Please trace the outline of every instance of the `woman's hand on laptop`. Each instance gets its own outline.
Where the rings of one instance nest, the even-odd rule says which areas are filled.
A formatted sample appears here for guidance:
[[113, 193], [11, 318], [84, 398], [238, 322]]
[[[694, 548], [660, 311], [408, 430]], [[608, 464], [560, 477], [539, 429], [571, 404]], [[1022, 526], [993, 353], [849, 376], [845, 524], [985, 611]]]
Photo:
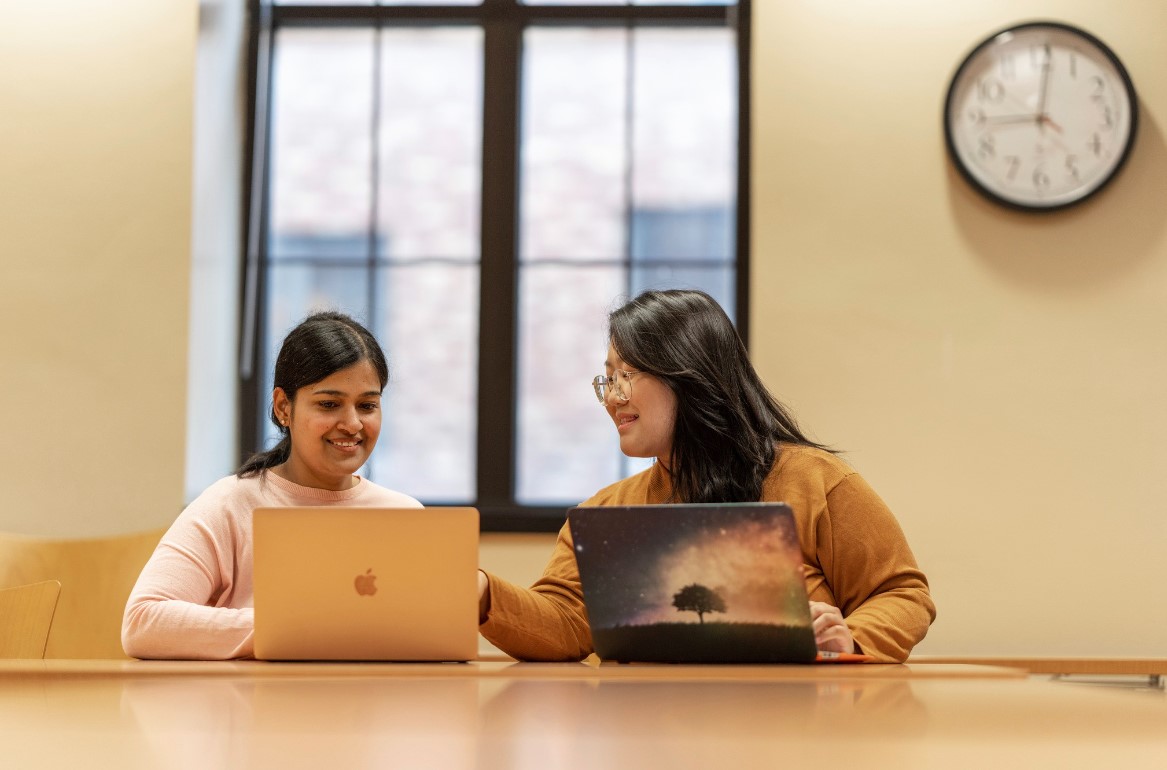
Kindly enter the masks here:
[[838, 608], [824, 602], [811, 601], [810, 606], [813, 630], [815, 635], [816, 647], [820, 650], [845, 653], [855, 653], [855, 644], [851, 633], [844, 620], [841, 612]]
[[479, 601], [479, 623], [480, 625], [486, 621], [490, 608], [490, 589], [489, 580], [486, 574], [483, 570], [479, 569], [477, 573], [477, 581]]

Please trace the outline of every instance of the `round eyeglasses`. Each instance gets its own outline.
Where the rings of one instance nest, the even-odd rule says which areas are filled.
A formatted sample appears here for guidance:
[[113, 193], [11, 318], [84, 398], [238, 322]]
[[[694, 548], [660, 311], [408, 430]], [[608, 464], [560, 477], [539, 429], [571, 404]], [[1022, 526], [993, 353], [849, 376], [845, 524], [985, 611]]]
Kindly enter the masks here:
[[595, 393], [599, 402], [604, 403], [609, 389], [613, 393], [617, 400], [623, 402], [630, 400], [632, 392], [631, 377], [639, 371], [614, 369], [612, 376], [604, 375], [597, 375], [592, 382]]

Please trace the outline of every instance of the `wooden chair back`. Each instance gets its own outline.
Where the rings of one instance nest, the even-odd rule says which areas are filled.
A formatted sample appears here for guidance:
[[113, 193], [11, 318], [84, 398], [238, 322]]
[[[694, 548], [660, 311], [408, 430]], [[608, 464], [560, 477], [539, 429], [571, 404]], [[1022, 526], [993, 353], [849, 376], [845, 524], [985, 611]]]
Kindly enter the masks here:
[[62, 584], [53, 579], [30, 584], [0, 589], [0, 658], [43, 658]]
[[60, 581], [60, 595], [44, 652], [44, 658], [125, 658], [120, 639], [121, 620], [126, 602], [138, 575], [166, 530], [161, 529], [104, 537], [79, 539], [63, 539], [0, 533], [0, 585], [16, 585], [48, 580]]

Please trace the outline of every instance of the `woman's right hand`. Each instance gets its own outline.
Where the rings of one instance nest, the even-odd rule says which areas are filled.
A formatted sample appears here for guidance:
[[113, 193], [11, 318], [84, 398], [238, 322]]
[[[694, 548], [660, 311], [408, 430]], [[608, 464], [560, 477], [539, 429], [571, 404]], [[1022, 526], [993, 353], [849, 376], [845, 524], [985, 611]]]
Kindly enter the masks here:
[[855, 644], [849, 628], [845, 623], [841, 610], [825, 602], [811, 601], [810, 606], [813, 630], [815, 635], [816, 647], [820, 650], [844, 653], [855, 653]]
[[479, 621], [480, 625], [486, 621], [490, 606], [490, 601], [489, 580], [485, 572], [479, 569], [477, 576], [478, 593]]

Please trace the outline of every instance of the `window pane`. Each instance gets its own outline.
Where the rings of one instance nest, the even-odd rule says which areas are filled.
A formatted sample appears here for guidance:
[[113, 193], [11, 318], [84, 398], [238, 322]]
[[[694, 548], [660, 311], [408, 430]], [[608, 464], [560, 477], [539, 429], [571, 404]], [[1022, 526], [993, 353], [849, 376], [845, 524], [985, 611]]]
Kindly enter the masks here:
[[726, 29], [638, 29], [635, 34], [631, 68], [635, 72], [633, 106], [632, 199], [637, 215], [632, 218], [633, 259], [733, 259], [736, 187], [737, 121], [737, 70], [734, 34]]
[[276, 39], [273, 73], [272, 101], [270, 254], [273, 259], [311, 257], [317, 258], [364, 257], [369, 251], [371, 200], [371, 143], [374, 34], [371, 30], [335, 29], [323, 30], [281, 29]]
[[522, 4], [531, 5], [558, 6], [593, 5], [636, 6], [649, 6], [653, 5], [668, 6], [715, 6], [738, 5], [737, 0], [521, 0]]
[[[286, 332], [312, 310], [337, 309], [367, 323], [386, 349], [391, 368], [381, 439], [366, 472], [373, 480], [429, 501], [466, 503], [475, 500], [476, 433], [482, 72], [482, 30], [475, 28], [407, 28], [384, 30], [289, 30], [279, 33], [273, 95], [272, 196], [262, 389], [263, 413], [268, 410], [275, 353]], [[264, 426], [268, 446], [277, 438], [272, 426]], [[369, 223], [374, 204], [378, 213], [375, 233]]]
[[[283, 264], [270, 266], [267, 305], [268, 341], [264, 349], [262, 397], [264, 415], [269, 411], [273, 367], [282, 337], [306, 315], [318, 310], [340, 310], [367, 324], [381, 342], [390, 364], [390, 381], [384, 400], [382, 434], [366, 473], [379, 483], [429, 501], [470, 503], [475, 497], [475, 417], [477, 378], [478, 267], [476, 263], [458, 266], [446, 264], [401, 266], [379, 269], [372, 283], [366, 266]], [[264, 426], [265, 446], [272, 446], [279, 437], [269, 421]], [[374, 319], [370, 320], [369, 301], [375, 302]], [[367, 296], [370, 283], [377, 287], [374, 297]]]
[[379, 271], [378, 283], [380, 300], [376, 328], [390, 362], [390, 382], [385, 403], [382, 435], [372, 461], [372, 476], [377, 482], [432, 503], [466, 503], [475, 500], [479, 272], [477, 263], [461, 265], [433, 264], [394, 266]]
[[606, 316], [627, 283], [623, 267], [532, 265], [522, 271], [520, 280], [519, 337], [520, 374], [516, 387], [518, 424], [516, 496], [521, 504], [577, 503], [630, 471], [619, 452], [617, 434], [609, 417], [595, 396], [590, 381], [603, 371], [606, 349]]
[[589, 381], [600, 372], [605, 352], [606, 313], [627, 298], [649, 288], [700, 288], [712, 294], [732, 317], [735, 305], [736, 137], [736, 55], [734, 34], [724, 29], [533, 29], [525, 37], [521, 167], [519, 321], [516, 488], [519, 502], [529, 504], [568, 504], [580, 501], [611, 482], [647, 466], [648, 461], [624, 458], [619, 452], [616, 432], [590, 389]]
[[309, 313], [324, 310], [336, 310], [346, 313], [363, 322], [368, 323], [367, 267], [359, 264], [345, 266], [334, 264], [296, 264], [274, 264], [268, 267], [265, 306], [266, 311], [265, 326], [267, 331], [261, 359], [260, 413], [265, 416], [263, 426], [264, 447], [269, 449], [278, 439], [278, 434], [266, 415], [270, 414], [273, 370], [280, 344], [287, 333]]
[[650, 289], [697, 288], [710, 294], [722, 307], [732, 321], [735, 315], [735, 274], [732, 267], [719, 266], [713, 267], [696, 267], [688, 265], [664, 264], [646, 264], [634, 263], [629, 278], [629, 297]]
[[625, 187], [627, 148], [627, 31], [620, 29], [532, 28], [524, 36], [522, 113], [520, 252], [524, 260], [557, 259], [611, 259], [625, 253], [627, 196]]
[[628, 0], [595, 0], [595, 2], [589, 2], [578, 0], [521, 0], [524, 5], [549, 5], [562, 6], [585, 5], [607, 5], [622, 6], [629, 5]]
[[477, 28], [441, 28], [430, 30], [405, 28], [382, 31], [378, 219], [380, 254], [391, 259], [436, 258], [478, 261], [480, 248], [480, 228], [482, 84], [482, 31]]
[[344, 5], [365, 6], [378, 4], [370, 0], [273, 0], [273, 5]]
[[325, 0], [274, 0], [274, 5], [320, 5], [343, 6], [347, 5], [356, 6], [380, 5], [385, 6], [469, 6], [480, 5], [483, 0], [375, 0]]

